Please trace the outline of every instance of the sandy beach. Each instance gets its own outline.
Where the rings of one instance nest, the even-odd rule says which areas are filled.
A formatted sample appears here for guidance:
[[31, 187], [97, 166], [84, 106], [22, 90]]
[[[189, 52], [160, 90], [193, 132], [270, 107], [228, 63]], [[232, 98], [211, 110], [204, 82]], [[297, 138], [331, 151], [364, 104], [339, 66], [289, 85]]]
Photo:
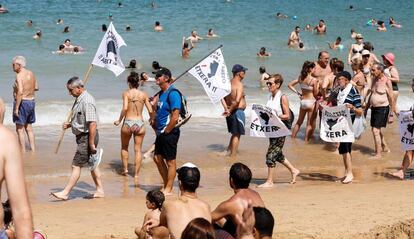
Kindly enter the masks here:
[[[396, 169], [400, 165], [402, 154], [398, 140], [396, 123], [385, 130], [392, 152], [385, 154], [382, 160], [368, 159], [373, 147], [371, 132], [369, 127], [361, 139], [355, 143], [353, 155], [355, 181], [348, 186], [334, 181], [343, 175], [342, 157], [320, 141], [304, 145], [302, 130], [298, 140], [287, 139], [284, 151], [287, 157], [301, 172], [295, 185], [288, 184], [290, 175], [284, 167], [277, 166], [275, 187], [268, 189], [257, 189], [263, 197], [266, 205], [272, 212], [276, 221], [274, 238], [413, 238], [410, 232], [414, 229], [411, 187], [414, 182], [410, 179], [402, 181], [389, 178], [385, 173]], [[86, 169], [68, 201], [58, 202], [47, 196], [51, 192], [60, 190], [66, 184], [70, 171], [70, 165], [75, 147], [73, 135], [67, 132], [60, 151], [56, 156], [53, 152], [59, 131], [58, 127], [35, 127], [38, 150], [35, 155], [25, 154], [25, 167], [26, 179], [34, 217], [35, 228], [43, 231], [51, 238], [135, 238], [134, 228], [141, 224], [146, 211], [145, 202], [146, 192], [162, 185], [154, 162], [143, 163], [137, 188], [132, 176], [124, 177], [118, 174], [121, 164], [119, 157], [119, 128], [104, 124], [100, 129], [101, 140], [100, 146], [104, 148], [104, 157], [101, 166], [103, 176], [106, 198], [90, 200], [82, 198], [94, 191], [92, 179]], [[232, 163], [236, 160], [219, 156], [218, 152], [226, 147], [229, 136], [224, 129], [224, 120], [204, 122], [196, 119], [191, 121], [183, 128], [179, 144], [178, 165], [188, 161], [195, 163], [201, 169], [201, 185], [198, 191], [199, 197], [210, 203], [212, 209], [233, 193], [228, 184], [228, 171]], [[266, 175], [264, 158], [267, 147], [267, 139], [244, 136], [241, 142], [238, 160], [246, 164], [252, 169], [253, 175], [252, 188], [263, 182]], [[148, 129], [144, 144], [144, 150], [155, 140], [153, 133]]]

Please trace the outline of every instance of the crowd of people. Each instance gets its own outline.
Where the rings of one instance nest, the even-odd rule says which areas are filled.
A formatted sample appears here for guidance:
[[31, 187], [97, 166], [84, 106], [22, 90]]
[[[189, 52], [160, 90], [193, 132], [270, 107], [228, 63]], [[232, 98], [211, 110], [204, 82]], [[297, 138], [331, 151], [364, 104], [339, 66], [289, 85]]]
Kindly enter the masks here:
[[[176, 162], [180, 129], [177, 125], [182, 106], [182, 93], [173, 85], [174, 79], [170, 70], [153, 61], [153, 79], [145, 72], [139, 73], [132, 71], [127, 79], [128, 89], [122, 93], [122, 107], [118, 119], [113, 122], [115, 126], [120, 126], [121, 144], [120, 156], [122, 163], [121, 175], [128, 176], [128, 151], [130, 139], [134, 140], [134, 176], [137, 185], [142, 158], [142, 145], [146, 130], [143, 113], [145, 107], [149, 115], [149, 124], [154, 130], [156, 137], [152, 150], [154, 154], [153, 158], [162, 179], [162, 190], [150, 190], [146, 197], [147, 208], [151, 211], [145, 214], [143, 225], [134, 229], [138, 238], [244, 238], [272, 238], [275, 221], [258, 192], [250, 188], [252, 173], [247, 165], [234, 162], [229, 171], [229, 185], [235, 193], [230, 198], [222, 202], [212, 211], [208, 202], [200, 199], [196, 192], [199, 186], [201, 175], [200, 169], [191, 162], [178, 167]], [[345, 105], [349, 110], [353, 122], [371, 111], [370, 123], [374, 142], [373, 158], [379, 159], [390, 150], [382, 131], [400, 113], [397, 104], [399, 92], [398, 84], [400, 80], [394, 54], [390, 52], [381, 55], [382, 63], [373, 52], [373, 44], [364, 41], [362, 34], [350, 31], [356, 42], [351, 44], [346, 62], [351, 65], [352, 73], [344, 70], [345, 62], [337, 58], [330, 58], [329, 52], [321, 50], [316, 60], [305, 61], [296, 79], [289, 82], [288, 87], [300, 100], [299, 116], [292, 128], [292, 139], [296, 138], [306, 116], [305, 142], [312, 141], [323, 107]], [[2, 125], [5, 110], [4, 103], [0, 97], [0, 143], [8, 141], [11, 147], [0, 147], [1, 167], [8, 173], [0, 174], [0, 181], [13, 181], [14, 187], [7, 187], [8, 196], [12, 206], [18, 238], [29, 238], [33, 232], [33, 227], [29, 202], [24, 184], [23, 167], [20, 151], [26, 151], [25, 138], [27, 134], [31, 152], [35, 152], [35, 140], [32, 125], [36, 121], [35, 110], [35, 94], [39, 87], [34, 73], [26, 68], [26, 58], [17, 55], [12, 62], [16, 78], [13, 87], [13, 121], [16, 126], [17, 138]], [[71, 111], [70, 120], [62, 125], [63, 129], [71, 129], [76, 138], [77, 148], [71, 164], [72, 171], [65, 189], [49, 194], [57, 200], [68, 200], [72, 189], [76, 184], [84, 167], [89, 169], [96, 188], [90, 198], [101, 198], [105, 197], [99, 165], [102, 159], [103, 149], [99, 147], [98, 118], [95, 99], [86, 89], [83, 81], [75, 76], [67, 80], [66, 89], [76, 100]], [[248, 68], [236, 63], [232, 68], [231, 91], [221, 102], [230, 138], [225, 155], [236, 157], [242, 135], [245, 135], [245, 110], [247, 106], [243, 81]], [[282, 121], [289, 121], [293, 116], [289, 106], [289, 97], [280, 90], [284, 80], [283, 75], [267, 73], [265, 67], [260, 67], [261, 86], [270, 92], [266, 106], [274, 110]], [[283, 154], [285, 137], [270, 138], [265, 160], [268, 172], [265, 182], [257, 187], [273, 187], [275, 166], [279, 163], [286, 167], [291, 175], [291, 183], [295, 183], [300, 172]], [[342, 142], [335, 145], [342, 157], [344, 165], [344, 177], [340, 180], [346, 185], [354, 180], [352, 169], [352, 143]], [[204, 39], [193, 30], [190, 36], [182, 40], [182, 57], [186, 59], [196, 43]], [[414, 156], [413, 149], [405, 152], [401, 169], [391, 175], [402, 179]], [[296, 26], [289, 36], [288, 47], [300, 48], [304, 47], [300, 37], [300, 27]], [[139, 88], [145, 81], [155, 81], [160, 90], [155, 97], [150, 97]], [[59, 48], [59, 53], [76, 52], [81, 51], [67, 39]], [[180, 194], [178, 199], [165, 201], [165, 197], [173, 195], [174, 181], [177, 175]], [[318, 34], [326, 34], [327, 28], [324, 19], [312, 29]], [[339, 36], [334, 43], [328, 45], [332, 49], [343, 49]], [[266, 57], [272, 55], [262, 46], [257, 56]], [[158, 20], [153, 27], [156, 32], [164, 31]], [[218, 37], [210, 28], [206, 37]], [[378, 22], [378, 31], [384, 31], [384, 23]], [[132, 60], [129, 65], [132, 69], [136, 68], [136, 60]], [[42, 34], [39, 30], [33, 38], [40, 39]], [[394, 19], [390, 18], [390, 25], [398, 26]], [[284, 14], [278, 13], [277, 18], [287, 18]], [[68, 32], [70, 27], [65, 27], [64, 32]], [[64, 24], [60, 18], [57, 24]], [[414, 93], [414, 79], [411, 87]]]

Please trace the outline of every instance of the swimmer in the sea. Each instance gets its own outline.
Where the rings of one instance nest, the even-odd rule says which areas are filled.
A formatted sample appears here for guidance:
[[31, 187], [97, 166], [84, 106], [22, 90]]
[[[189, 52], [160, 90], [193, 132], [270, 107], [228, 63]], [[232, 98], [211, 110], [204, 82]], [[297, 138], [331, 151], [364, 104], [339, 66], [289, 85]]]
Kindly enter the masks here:
[[336, 42], [330, 43], [328, 41], [328, 44], [330, 48], [330, 49], [337, 50], [337, 49], [339, 50], [343, 50], [344, 47], [342, 43], [341, 45], [341, 37], [336, 37], [338, 38], [334, 41]]
[[159, 32], [163, 31], [163, 27], [161, 26], [159, 21], [156, 21], [154, 27], [154, 31]]
[[185, 37], [183, 37], [182, 42], [182, 58], [189, 58], [190, 54], [190, 52], [194, 47], [192, 42], [190, 41], [189, 41], [191, 45], [191, 47], [188, 42], [187, 43]]
[[314, 27], [314, 31], [315, 30], [317, 34], [325, 34], [327, 30], [326, 28], [326, 24], [325, 24], [324, 20], [320, 19], [322, 20], [320, 20], [318, 25]]
[[392, 27], [399, 28], [403, 27], [399, 24], [397, 24], [397, 23], [392, 16], [391, 18], [390, 16], [389, 21], [389, 25]]
[[60, 25], [64, 23], [63, 19], [58, 19], [56, 23], [56, 24]]
[[63, 33], [69, 33], [69, 26], [66, 26], [63, 31]]
[[304, 51], [305, 50], [304, 43], [302, 42], [300, 42], [298, 46], [298, 49], [296, 50], [300, 51]]
[[351, 31], [351, 38], [354, 39], [355, 39], [358, 34], [355, 30], [355, 29], [352, 28]]
[[258, 57], [270, 57], [271, 55], [271, 53], [266, 52], [266, 48], [265, 47], [261, 47], [259, 52], [257, 54]]
[[0, 3], [0, 14], [3, 13], [8, 13], [9, 12], [7, 8], [3, 7]]
[[208, 31], [207, 36], [208, 38], [212, 38], [219, 37], [217, 34], [216, 35], [211, 27]]
[[33, 35], [33, 39], [37, 40], [41, 39], [42, 35], [42, 34], [41, 30], [37, 30], [39, 31], [36, 31], [35, 35]]
[[127, 31], [131, 31], [131, 26], [129, 25], [127, 25], [125, 30]]
[[52, 52], [53, 54], [57, 54], [62, 55], [65, 53], [64, 48], [66, 47], [62, 44], [60, 45], [59, 46], [59, 47], [57, 51]]
[[32, 27], [33, 25], [33, 21], [32, 20], [28, 20], [26, 23], [28, 27]]
[[294, 31], [292, 31], [289, 37], [287, 45], [290, 47], [297, 47], [299, 45], [300, 39], [300, 27], [298, 26], [296, 26]]
[[305, 27], [305, 31], [312, 31], [311, 25], [309, 24], [308, 23]]
[[102, 32], [106, 32], [107, 31], [107, 27], [106, 24], [102, 24], [101, 29]]
[[280, 19], [284, 19], [288, 18], [288, 16], [279, 12], [276, 14], [276, 18]]
[[387, 29], [385, 25], [385, 22], [381, 21], [378, 21], [377, 31], [379, 32], [383, 32], [387, 31]]
[[203, 40], [203, 38], [199, 36], [198, 36], [196, 31], [191, 31], [191, 35], [185, 40], [192, 42], [191, 43], [199, 42], [197, 41]]

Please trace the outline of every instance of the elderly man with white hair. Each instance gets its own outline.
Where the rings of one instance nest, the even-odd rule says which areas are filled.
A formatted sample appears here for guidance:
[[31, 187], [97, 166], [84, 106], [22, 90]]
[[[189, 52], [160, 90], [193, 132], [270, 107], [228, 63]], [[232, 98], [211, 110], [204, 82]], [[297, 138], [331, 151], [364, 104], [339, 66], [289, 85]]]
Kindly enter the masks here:
[[37, 81], [35, 75], [29, 70], [25, 69], [26, 63], [26, 59], [22, 56], [17, 56], [13, 58], [12, 64], [13, 70], [16, 74], [16, 78], [13, 87], [14, 104], [13, 107], [13, 121], [16, 125], [16, 129], [18, 136], [19, 141], [22, 151], [25, 152], [25, 131], [28, 136], [30, 147], [33, 152], [35, 151], [35, 139], [32, 127], [32, 124], [36, 122], [35, 111], [35, 91], [39, 90]]

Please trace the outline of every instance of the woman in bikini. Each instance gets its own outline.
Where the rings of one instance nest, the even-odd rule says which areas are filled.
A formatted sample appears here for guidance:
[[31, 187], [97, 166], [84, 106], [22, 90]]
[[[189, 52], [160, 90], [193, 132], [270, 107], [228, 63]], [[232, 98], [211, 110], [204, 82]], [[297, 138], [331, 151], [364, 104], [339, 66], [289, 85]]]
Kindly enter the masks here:
[[140, 168], [142, 156], [141, 152], [143, 139], [145, 134], [145, 128], [142, 113], [145, 105], [150, 116], [150, 120], [154, 117], [152, 107], [150, 103], [149, 98], [146, 93], [138, 89], [139, 85], [140, 85], [139, 74], [132, 71], [127, 80], [129, 89], [123, 92], [122, 96], [123, 100], [123, 107], [120, 114], [119, 119], [114, 122], [114, 125], [118, 126], [123, 119], [123, 123], [121, 129], [121, 155], [123, 166], [122, 175], [127, 176], [128, 174], [128, 148], [131, 137], [134, 136], [135, 164], [134, 176], [137, 180]]
[[356, 43], [351, 44], [351, 45], [348, 56], [348, 64], [350, 65], [352, 63], [351, 61], [356, 54], [361, 54], [363, 50], [364, 43], [363, 42], [363, 36], [360, 34], [356, 34], [355, 40], [356, 38]]
[[[319, 91], [317, 81], [312, 75], [315, 68], [315, 63], [313, 62], [305, 61], [302, 68], [299, 78], [292, 81], [288, 84], [289, 89], [299, 95], [300, 99], [300, 110], [298, 119], [292, 131], [292, 138], [296, 138], [296, 136], [303, 122], [306, 114], [307, 116], [307, 124], [305, 136], [305, 142], [308, 142], [311, 137], [312, 137], [311, 133], [315, 127], [315, 123], [312, 119], [312, 115], [316, 112], [316, 102], [315, 98]], [[298, 83], [301, 88], [301, 94], [294, 88]]]

